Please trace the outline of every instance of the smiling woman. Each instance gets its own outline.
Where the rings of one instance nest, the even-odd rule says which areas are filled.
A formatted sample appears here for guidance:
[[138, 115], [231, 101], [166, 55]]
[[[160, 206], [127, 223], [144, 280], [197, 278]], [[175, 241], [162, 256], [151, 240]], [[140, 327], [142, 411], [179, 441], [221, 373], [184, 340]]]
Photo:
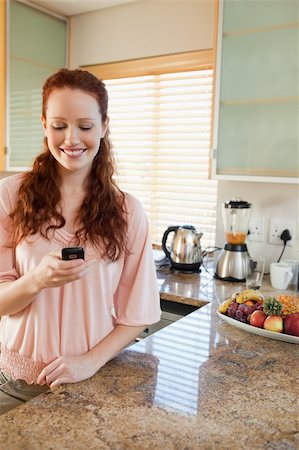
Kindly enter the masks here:
[[[43, 87], [42, 118], [45, 136], [45, 150], [36, 158], [32, 172], [25, 176], [20, 186], [20, 196], [18, 204], [11, 216], [15, 225], [13, 244], [18, 244], [23, 238], [40, 230], [42, 235], [46, 237], [51, 229], [58, 229], [66, 225], [76, 236], [76, 245], [80, 245], [80, 239], [87, 240], [87, 235], [100, 251], [101, 254], [115, 260], [125, 248], [124, 238], [126, 230], [124, 195], [117, 187], [113, 180], [114, 164], [108, 128], [108, 96], [104, 83], [87, 71], [62, 69], [48, 78]], [[88, 130], [81, 130], [82, 120], [91, 117], [93, 121], [88, 124]], [[73, 198], [71, 202], [67, 201], [70, 194]], [[43, 224], [48, 224], [44, 231]], [[40, 192], [44, 193], [41, 200]], [[60, 212], [64, 208], [64, 215]], [[26, 209], [30, 206], [30, 211]]]
[[[0, 382], [1, 402], [4, 395], [18, 398], [15, 405], [42, 392], [34, 384], [51, 387], [66, 383], [74, 383], [91, 377], [115, 355], [132, 341], [149, 325], [159, 321], [161, 312], [157, 282], [147, 218], [141, 205], [134, 197], [121, 191], [113, 180], [114, 166], [111, 143], [109, 139], [108, 96], [104, 83], [87, 71], [62, 69], [46, 80], [43, 89], [43, 101], [42, 120], [45, 134], [44, 151], [36, 159], [30, 172], [9, 177], [0, 182], [0, 314], [0, 339], [1, 343], [0, 366], [2, 377]], [[62, 248], [78, 246], [84, 247], [85, 259], [62, 260]]]

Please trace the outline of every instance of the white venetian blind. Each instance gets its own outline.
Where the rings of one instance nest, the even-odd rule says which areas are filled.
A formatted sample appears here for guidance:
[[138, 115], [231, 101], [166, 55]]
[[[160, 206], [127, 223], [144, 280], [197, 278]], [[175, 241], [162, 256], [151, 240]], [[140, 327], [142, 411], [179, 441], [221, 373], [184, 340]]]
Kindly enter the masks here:
[[105, 80], [109, 95], [109, 110], [111, 137], [118, 165], [118, 181], [121, 188], [137, 197], [142, 203], [148, 215], [153, 243], [161, 243], [163, 233], [169, 225], [191, 224], [204, 233], [202, 240], [203, 246], [214, 245], [216, 217], [217, 181], [208, 179], [209, 169], [209, 160], [213, 70], [199, 70], [193, 71]]

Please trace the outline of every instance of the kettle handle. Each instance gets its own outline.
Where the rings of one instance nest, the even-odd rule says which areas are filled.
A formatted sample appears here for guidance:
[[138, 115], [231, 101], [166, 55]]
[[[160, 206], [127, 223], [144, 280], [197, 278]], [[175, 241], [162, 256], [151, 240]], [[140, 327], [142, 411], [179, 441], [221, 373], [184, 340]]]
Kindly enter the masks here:
[[166, 255], [166, 256], [170, 258], [170, 253], [166, 246], [166, 243], [168, 235], [170, 232], [174, 232], [178, 230], [179, 226], [169, 226], [165, 232], [164, 232], [162, 240], [162, 248], [164, 251]]

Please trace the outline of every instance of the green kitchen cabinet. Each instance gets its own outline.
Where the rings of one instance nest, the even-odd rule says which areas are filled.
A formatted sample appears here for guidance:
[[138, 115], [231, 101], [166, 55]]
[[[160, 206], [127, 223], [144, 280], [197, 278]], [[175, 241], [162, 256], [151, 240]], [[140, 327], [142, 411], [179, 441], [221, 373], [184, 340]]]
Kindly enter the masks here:
[[62, 67], [66, 67], [67, 57], [67, 24], [66, 19], [51, 15], [19, 1], [11, 0], [8, 4], [7, 29], [8, 78], [7, 89], [8, 106], [7, 115], [7, 147], [8, 151], [6, 165], [6, 170], [23, 170], [31, 166], [34, 159], [43, 149], [43, 131], [40, 119], [42, 104], [42, 86], [47, 77]]
[[225, 0], [219, 2], [219, 13], [215, 94], [215, 106], [213, 148], [213, 175], [219, 179], [229, 179], [253, 181], [299, 182], [298, 114], [299, 64], [299, 4], [297, 0], [276, 1], [268, 0], [253, 1], [243, 0]]

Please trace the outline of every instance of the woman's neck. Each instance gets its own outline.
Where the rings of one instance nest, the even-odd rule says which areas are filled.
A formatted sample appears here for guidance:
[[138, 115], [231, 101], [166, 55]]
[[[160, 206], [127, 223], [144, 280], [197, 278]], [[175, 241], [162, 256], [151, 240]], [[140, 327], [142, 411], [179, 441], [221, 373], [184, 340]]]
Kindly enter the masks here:
[[87, 176], [84, 174], [77, 172], [69, 172], [65, 173], [65, 172], [61, 174], [61, 183], [60, 187], [61, 193], [64, 198], [65, 195], [70, 196], [68, 195], [84, 196], [87, 190]]

